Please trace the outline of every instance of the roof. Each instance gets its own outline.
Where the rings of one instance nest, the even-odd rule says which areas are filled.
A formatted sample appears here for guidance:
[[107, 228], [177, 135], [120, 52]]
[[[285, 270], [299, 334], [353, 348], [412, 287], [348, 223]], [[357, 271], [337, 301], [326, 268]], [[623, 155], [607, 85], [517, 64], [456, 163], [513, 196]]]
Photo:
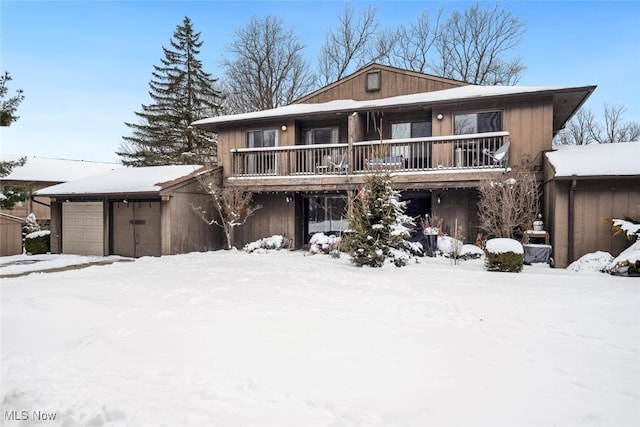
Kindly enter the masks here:
[[640, 178], [640, 141], [635, 142], [628, 142], [604, 144], [574, 145], [565, 145], [553, 147], [557, 150], [545, 153], [546, 157], [553, 168], [555, 177], [568, 177], [621, 176], [635, 176]]
[[[41, 182], [65, 182], [124, 167], [121, 164], [78, 160], [49, 158], [32, 156], [25, 156], [27, 159], [26, 163], [22, 166], [15, 167], [9, 175], [1, 178], [3, 180]], [[2, 161], [15, 161], [21, 158], [21, 156], [2, 156]]]
[[134, 168], [130, 167], [125, 167], [76, 180], [48, 187], [37, 191], [34, 195], [47, 196], [91, 195], [126, 194], [141, 194], [158, 193], [165, 188], [173, 187], [178, 183], [194, 177], [199, 173], [208, 170], [199, 165], [169, 165], [167, 166], [155, 166]]
[[514, 86], [485, 86], [469, 85], [455, 88], [365, 101], [343, 100], [338, 100], [321, 103], [307, 103], [293, 104], [269, 110], [207, 118], [193, 122], [192, 126], [211, 131], [215, 131], [221, 127], [246, 121], [300, 117], [333, 113], [346, 113], [413, 106], [418, 107], [431, 107], [443, 104], [466, 102], [475, 102], [485, 99], [506, 98], [524, 96], [546, 96], [553, 97], [554, 103], [554, 130], [559, 130], [564, 124], [586, 100], [597, 86], [571, 87], [536, 87]]

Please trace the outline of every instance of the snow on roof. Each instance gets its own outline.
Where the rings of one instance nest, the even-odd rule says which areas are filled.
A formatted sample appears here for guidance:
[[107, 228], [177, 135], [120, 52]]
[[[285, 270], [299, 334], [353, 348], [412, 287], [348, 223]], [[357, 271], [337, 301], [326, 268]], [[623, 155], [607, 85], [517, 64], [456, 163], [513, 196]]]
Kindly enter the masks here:
[[68, 182], [48, 187], [37, 191], [35, 195], [62, 195], [85, 194], [143, 193], [158, 192], [163, 188], [160, 184], [175, 180], [187, 176], [202, 167], [198, 165], [170, 165], [166, 166], [157, 166], [133, 168], [126, 167]]
[[390, 97], [374, 100], [359, 101], [349, 100], [336, 100], [323, 103], [299, 104], [292, 104], [274, 109], [231, 115], [211, 117], [193, 122], [193, 126], [224, 123], [246, 120], [292, 116], [333, 111], [338, 112], [360, 111], [392, 106], [431, 103], [458, 100], [541, 92], [545, 92], [554, 90], [569, 89], [560, 87], [536, 87], [514, 86], [487, 86], [470, 85], [460, 87], [436, 91]]
[[557, 146], [555, 151], [545, 153], [547, 158], [555, 170], [555, 177], [586, 176], [598, 176], [602, 175], [615, 176], [630, 176], [637, 175], [640, 179], [640, 141], [628, 142], [604, 144], [574, 145], [565, 145]]
[[[112, 163], [78, 160], [49, 158], [32, 156], [25, 156], [27, 160], [24, 166], [15, 167], [9, 175], [1, 179], [6, 180], [29, 181], [56, 182], [65, 182], [77, 179], [91, 175], [116, 169], [123, 166], [117, 163]], [[6, 156], [2, 155], [2, 161], [17, 161], [22, 156]]]

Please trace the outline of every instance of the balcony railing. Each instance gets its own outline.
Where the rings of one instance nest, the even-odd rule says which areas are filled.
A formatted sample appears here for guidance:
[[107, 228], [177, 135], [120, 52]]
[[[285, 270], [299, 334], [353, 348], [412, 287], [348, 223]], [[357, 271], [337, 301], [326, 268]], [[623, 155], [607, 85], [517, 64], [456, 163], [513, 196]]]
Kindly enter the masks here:
[[351, 143], [304, 145], [262, 148], [245, 148], [232, 150], [231, 176], [240, 177], [326, 175], [359, 174], [378, 169], [400, 172], [497, 168], [505, 167], [508, 158], [497, 160], [492, 154], [509, 141], [509, 132], [493, 132], [479, 134], [370, 141]]

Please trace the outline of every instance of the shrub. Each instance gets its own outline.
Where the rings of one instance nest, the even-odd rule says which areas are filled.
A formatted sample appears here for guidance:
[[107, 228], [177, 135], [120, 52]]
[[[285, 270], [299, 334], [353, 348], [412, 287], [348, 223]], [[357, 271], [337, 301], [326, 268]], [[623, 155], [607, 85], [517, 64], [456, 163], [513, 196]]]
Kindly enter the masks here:
[[338, 236], [330, 235], [326, 235], [323, 233], [320, 232], [313, 234], [310, 240], [310, 252], [313, 254], [323, 253], [328, 254], [339, 253], [340, 249], [341, 238]]
[[273, 235], [273, 236], [265, 238], [260, 239], [256, 241], [249, 243], [243, 247], [243, 251], [250, 253], [257, 252], [262, 253], [268, 250], [278, 250], [290, 247], [290, 240], [280, 235]]
[[24, 244], [26, 253], [34, 255], [37, 254], [45, 254], [50, 252], [50, 231], [46, 230], [42, 230], [31, 233], [25, 236]]
[[518, 272], [522, 271], [524, 263], [524, 251], [522, 245], [516, 240], [504, 238], [489, 239], [485, 250], [486, 260], [485, 265], [488, 271], [514, 272]]

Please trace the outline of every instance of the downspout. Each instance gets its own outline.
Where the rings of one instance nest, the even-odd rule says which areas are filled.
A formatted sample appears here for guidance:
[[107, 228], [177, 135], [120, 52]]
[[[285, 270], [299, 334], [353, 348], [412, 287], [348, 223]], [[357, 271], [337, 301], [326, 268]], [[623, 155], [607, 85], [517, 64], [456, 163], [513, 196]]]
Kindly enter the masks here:
[[577, 181], [574, 174], [569, 191], [568, 221], [568, 262], [570, 263], [574, 261], [574, 203], [575, 193], [577, 185]]

